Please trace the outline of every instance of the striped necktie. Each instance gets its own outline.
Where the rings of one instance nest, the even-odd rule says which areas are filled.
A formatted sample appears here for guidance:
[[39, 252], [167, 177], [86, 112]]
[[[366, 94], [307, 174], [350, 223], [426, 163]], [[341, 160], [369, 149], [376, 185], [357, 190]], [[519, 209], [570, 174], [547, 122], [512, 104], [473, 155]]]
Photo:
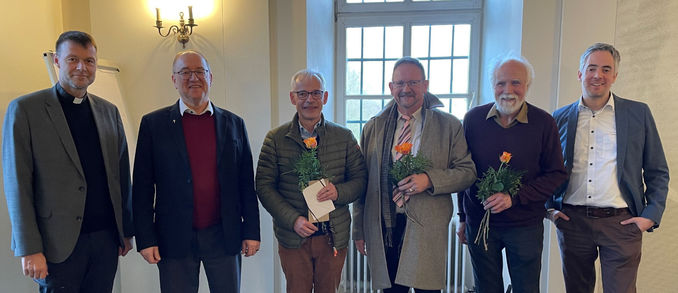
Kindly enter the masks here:
[[[411, 142], [412, 136], [411, 125], [411, 121], [412, 117], [408, 115], [403, 114], [399, 119], [404, 122], [398, 137], [398, 141], [396, 145], [400, 145], [406, 142]], [[393, 193], [393, 200], [398, 207], [402, 207], [407, 200], [409, 200], [409, 196], [402, 193], [396, 188]], [[401, 159], [404, 154], [397, 152], [394, 157], [394, 161]]]
[[[412, 135], [411, 134], [411, 126], [410, 124], [412, 117], [407, 115], [402, 115], [399, 119], [403, 121], [404, 122], [399, 135], [398, 140], [396, 145], [400, 145], [406, 142], [411, 142]], [[396, 151], [396, 154], [394, 158], [394, 161], [396, 161], [400, 159], [400, 158], [404, 155]]]

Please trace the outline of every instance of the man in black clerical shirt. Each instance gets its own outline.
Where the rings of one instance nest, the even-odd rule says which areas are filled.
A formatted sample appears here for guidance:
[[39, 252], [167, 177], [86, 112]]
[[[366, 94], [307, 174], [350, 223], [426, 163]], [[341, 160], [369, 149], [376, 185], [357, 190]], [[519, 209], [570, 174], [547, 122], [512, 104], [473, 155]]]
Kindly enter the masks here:
[[111, 292], [120, 254], [124, 257], [131, 248], [132, 226], [128, 148], [118, 109], [111, 103], [87, 92], [87, 87], [94, 82], [97, 62], [97, 47], [92, 37], [85, 32], [71, 31], [61, 34], [57, 41], [54, 62], [59, 71], [59, 81], [55, 86], [17, 98], [8, 107], [3, 128], [2, 160], [4, 187], [12, 228], [12, 248], [16, 256], [21, 257], [23, 273], [37, 282], [43, 292]]

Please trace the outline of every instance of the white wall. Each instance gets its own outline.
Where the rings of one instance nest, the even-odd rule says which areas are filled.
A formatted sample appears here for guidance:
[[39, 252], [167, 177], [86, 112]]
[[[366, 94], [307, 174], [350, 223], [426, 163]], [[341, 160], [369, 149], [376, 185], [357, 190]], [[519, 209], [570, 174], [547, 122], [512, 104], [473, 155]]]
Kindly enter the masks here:
[[[211, 95], [215, 103], [240, 115], [245, 119], [254, 155], [256, 160], [265, 133], [271, 126], [268, 20], [268, 1], [223, 0], [215, 2], [215, 12], [209, 19], [197, 19], [198, 26], [186, 47], [201, 51], [206, 55], [212, 67], [214, 79]], [[162, 39], [153, 27], [154, 16], [146, 11], [145, 1], [123, 0], [119, 1], [91, 1], [89, 7], [91, 14], [91, 31], [99, 46], [98, 57], [115, 61], [121, 67], [121, 82], [131, 122], [136, 129], [143, 114], [175, 102], [178, 96], [170, 81], [172, 57], [182, 48], [173, 37]], [[89, 22], [62, 23], [62, 1], [33, 0], [29, 1], [4, 1], [3, 5], [8, 13], [5, 20], [22, 28], [5, 32], [6, 40], [14, 41], [9, 45], [0, 46], [2, 63], [6, 67], [0, 74], [0, 93], [2, 117], [9, 101], [20, 95], [50, 86], [49, 81], [41, 56], [42, 51], [53, 48], [55, 40], [63, 30], [74, 28], [90, 30], [73, 26], [87, 26]], [[273, 275], [273, 240], [270, 216], [262, 208], [262, 249], [256, 256], [243, 260], [243, 292], [272, 292], [272, 282], [261, 282], [260, 277]], [[5, 240], [0, 242], [0, 292], [33, 292], [35, 284], [21, 275], [19, 260], [13, 257], [9, 245], [10, 226], [5, 201], [0, 202], [0, 232]], [[144, 263], [138, 253], [134, 252], [121, 261], [122, 292], [157, 292], [157, 268]], [[74, 9], [80, 1], [64, 1], [65, 8]], [[201, 292], [206, 292], [207, 286], [203, 279]]]
[[[604, 42], [613, 43], [615, 30], [616, 0], [587, 1], [583, 0], [554, 0], [548, 1], [524, 0], [522, 36], [522, 54], [531, 62], [535, 69], [536, 77], [530, 89], [528, 100], [546, 111], [551, 112], [559, 107], [572, 102], [580, 96], [581, 89], [577, 79], [577, 71], [579, 63], [579, 57], [587, 47], [596, 42]], [[552, 293], [565, 292], [561, 267], [560, 254], [554, 226], [546, 220], [544, 253], [542, 267], [542, 289]]]
[[289, 99], [290, 85], [290, 80], [293, 74], [299, 70], [306, 68], [317, 70], [322, 73], [326, 81], [326, 88], [330, 93], [329, 101], [323, 108], [323, 113], [326, 119], [334, 120], [335, 105], [336, 101], [333, 96], [334, 86], [334, 14], [332, 1], [297, 0], [283, 1], [269, 0], [270, 12], [271, 74], [273, 103], [274, 115], [272, 128], [290, 120], [296, 111]]
[[[49, 87], [50, 83], [46, 68], [42, 60], [42, 52], [53, 47], [57, 37], [61, 32], [62, 25], [61, 6], [61, 1], [45, 0], [33, 0], [28, 2], [14, 1], [3, 1], [2, 5], [4, 13], [3, 18], [4, 22], [14, 27], [3, 32], [3, 44], [0, 48], [0, 63], [4, 67], [0, 72], [0, 115], [2, 119], [0, 126], [4, 123], [5, 112], [10, 101], [19, 96], [40, 89]], [[5, 199], [3, 195], [0, 201], [0, 243], [0, 292], [35, 292], [35, 283], [22, 275], [20, 260], [16, 258], [10, 248], [10, 242], [11, 228]]]
[[271, 35], [271, 62], [272, 98], [274, 117], [271, 127], [275, 127], [290, 120], [296, 111], [295, 107], [291, 104], [289, 96], [290, 88], [290, 80], [293, 74], [299, 70], [307, 67], [307, 43], [306, 24], [307, 26], [306, 0], [297, 0], [283, 1], [269, 0], [271, 23], [270, 31]]
[[[334, 18], [332, 1], [300, 0], [281, 1], [269, 0], [270, 20], [270, 40], [271, 104], [272, 110], [271, 129], [291, 120], [296, 111], [289, 98], [291, 76], [299, 70], [306, 68], [317, 70], [322, 73], [325, 79], [326, 90], [330, 93], [328, 102], [323, 108], [324, 117], [330, 121], [334, 121], [334, 112], [336, 101], [334, 95]], [[272, 279], [276, 293], [285, 291], [286, 282], [280, 266], [277, 250], [277, 241], [274, 240], [274, 254], [273, 258], [274, 274]]]
[[[675, 110], [675, 99], [667, 98], [673, 95], [677, 84], [674, 77], [677, 68], [674, 48], [678, 41], [675, 35], [678, 25], [673, 21], [678, 7], [674, 1], [628, 1], [606, 0], [597, 1], [575, 0], [556, 0], [550, 1], [524, 0], [522, 53], [535, 67], [537, 77], [530, 91], [529, 100], [549, 111], [575, 101], [581, 94], [581, 87], [577, 77], [580, 56], [587, 47], [596, 42], [606, 42], [614, 45], [620, 50], [622, 58], [618, 79], [612, 89], [617, 94], [648, 103], [654, 114], [664, 145], [666, 155], [671, 170], [676, 170], [678, 150], [675, 146], [676, 134], [670, 131]], [[668, 252], [676, 249], [675, 233], [678, 219], [672, 209], [676, 206], [675, 196], [676, 184], [672, 182], [670, 186], [669, 197], [661, 228], [655, 232], [644, 234], [643, 252], [637, 284], [639, 292], [667, 292], [678, 285], [675, 275], [678, 271], [678, 261], [666, 257]], [[548, 292], [564, 292], [559, 251], [554, 227], [548, 223], [550, 245], [545, 247], [545, 261], [543, 265], [547, 270]], [[595, 292], [603, 292], [599, 281]]]
[[[526, 96], [529, 102], [549, 112], [554, 111], [557, 107], [573, 102], [580, 94], [580, 88], [576, 75], [580, 54], [590, 45], [595, 42], [613, 42], [615, 31], [616, 7], [618, 3], [614, 0], [589, 1], [583, 0], [558, 0], [544, 1], [540, 0], [506, 1], [486, 0], [484, 10], [482, 56], [484, 73], [482, 73], [480, 104], [493, 101], [493, 95], [491, 90], [489, 69], [495, 56], [509, 52], [525, 56], [535, 68], [535, 77]], [[549, 292], [564, 292], [559, 251], [553, 227], [549, 222], [545, 222], [545, 242], [542, 269], [542, 290]]]
[[[213, 79], [210, 95], [214, 103], [243, 117], [247, 127], [255, 163], [265, 134], [271, 124], [271, 111], [270, 86], [268, 0], [224, 0], [215, 2], [214, 12], [210, 17], [196, 19], [197, 26], [185, 48], [201, 51], [210, 63]], [[154, 17], [147, 9], [145, 1], [129, 0], [114, 1], [90, 1], [92, 32], [99, 45], [99, 56], [116, 62], [121, 68], [121, 82], [132, 123], [137, 128], [142, 115], [158, 108], [175, 103], [179, 97], [171, 82], [171, 64], [174, 54], [183, 49], [174, 37], [161, 38], [154, 27]], [[272, 223], [268, 214], [261, 208], [261, 226], [262, 248], [256, 256], [243, 259], [242, 292], [272, 292], [272, 283], [260, 281], [260, 275], [273, 275], [272, 259], [273, 255]], [[147, 264], [136, 252], [121, 261], [121, 276], [122, 292], [158, 292], [157, 266]], [[207, 284], [203, 274], [201, 281], [201, 292], [208, 292]], [[166, 27], [177, 21], [164, 21]], [[170, 17], [169, 12], [164, 12], [165, 17]], [[147, 282], [131, 281], [142, 279]]]
[[[197, 19], [198, 26], [187, 47], [202, 51], [210, 61], [214, 76], [212, 95], [214, 103], [245, 117], [256, 161], [264, 135], [269, 129], [289, 120], [294, 113], [294, 108], [289, 102], [289, 79], [295, 71], [308, 66], [321, 69], [332, 87], [334, 43], [330, 1], [296, 0], [287, 1], [265, 0], [215, 0], [215, 13], [207, 19]], [[617, 0], [588, 1], [584, 0], [485, 0], [483, 23], [480, 105], [493, 100], [487, 69], [493, 56], [510, 51], [526, 56], [533, 64], [537, 75], [528, 95], [528, 101], [548, 111], [572, 102], [580, 95], [580, 86], [576, 76], [579, 54], [592, 43], [624, 40], [618, 19], [644, 11], [641, 4], [627, 4], [619, 12]], [[145, 1], [121, 0], [117, 1], [88, 1], [91, 18], [91, 30], [99, 45], [99, 57], [117, 62], [121, 69], [121, 82], [132, 125], [137, 128], [142, 115], [155, 109], [175, 102], [178, 96], [170, 81], [172, 56], [182, 48], [173, 38], [160, 38], [153, 26], [153, 14], [146, 12]], [[90, 25], [86, 22], [65, 23], [62, 9], [74, 9], [74, 4], [85, 0], [33, 0], [26, 2], [5, 0], [6, 22], [21, 25], [22, 30], [7, 30], [4, 38], [13, 42], [0, 47], [0, 61], [6, 68], [0, 72], [0, 113], [3, 117], [8, 102], [17, 96], [49, 86], [49, 81], [41, 57], [42, 51], [52, 48], [61, 29]], [[270, 215], [261, 208], [262, 249], [257, 256], [245, 260], [243, 271], [243, 292], [279, 292], [283, 288]], [[121, 261], [122, 292], [157, 292], [157, 269], [143, 261], [136, 252]], [[5, 241], [0, 241], [0, 292], [32, 292], [35, 284], [20, 274], [18, 259], [13, 257], [9, 247], [9, 237], [4, 236]], [[549, 231], [544, 266], [548, 271], [548, 292], [564, 292], [557, 244], [553, 231]], [[670, 131], [672, 108], [657, 102], [669, 98], [672, 92], [668, 91], [650, 102], [662, 134]], [[641, 79], [646, 75], [635, 76], [626, 70], [625, 56], [644, 56], [622, 53], [622, 72], [614, 89], [641, 98], [632, 86], [620, 86]], [[653, 268], [644, 264], [661, 261], [664, 254], [646, 253], [641, 268], [639, 288], [652, 281]], [[660, 238], [666, 227], [664, 222], [663, 227], [646, 239], [647, 247], [670, 249], [674, 243]], [[0, 199], [0, 235], [11, 235], [5, 201]], [[675, 145], [665, 141], [671, 167], [675, 166], [676, 158]], [[671, 46], [666, 46], [658, 58], [672, 58]], [[659, 32], [667, 37], [676, 27], [664, 27]], [[658, 5], [669, 10], [676, 6], [661, 0]], [[333, 102], [324, 111], [331, 120]], [[643, 0], [643, 4], [650, 7], [655, 1]], [[206, 284], [203, 278], [201, 293], [205, 292]], [[628, 47], [630, 43], [620, 43], [619, 48]]]
[[[653, 113], [672, 175], [678, 170], [678, 132], [674, 131], [675, 125], [675, 112], [678, 107], [678, 99], [673, 97], [678, 86], [676, 79], [678, 75], [678, 53], [675, 49], [678, 45], [678, 24], [675, 20], [678, 15], [678, 2], [666, 0], [658, 1], [644, 0], [640, 1], [618, 1], [616, 28], [614, 41], [621, 54], [621, 63], [617, 80], [613, 88], [615, 94], [647, 103]], [[652, 233], [645, 233], [643, 241], [643, 249], [638, 278], [638, 292], [667, 292], [678, 287], [678, 258], [672, 256], [672, 252], [678, 250], [678, 200], [676, 192], [678, 183], [674, 176], [669, 184], [669, 193], [666, 209], [659, 229]]]
[[306, 32], [307, 67], [320, 71], [324, 76], [326, 85], [326, 89], [330, 94], [327, 104], [323, 108], [323, 113], [326, 120], [335, 121], [334, 117], [337, 101], [334, 96], [334, 83], [335, 77], [334, 54], [335, 50], [334, 17], [334, 9], [332, 1], [327, 1], [307, 0], [306, 19], [307, 19]]
[[521, 46], [522, 24], [523, 0], [486, 0], [483, 9], [482, 42], [481, 40], [480, 86], [477, 105], [482, 105], [494, 101], [494, 92], [490, 81], [491, 75], [491, 68], [499, 57], [508, 54], [520, 54]]

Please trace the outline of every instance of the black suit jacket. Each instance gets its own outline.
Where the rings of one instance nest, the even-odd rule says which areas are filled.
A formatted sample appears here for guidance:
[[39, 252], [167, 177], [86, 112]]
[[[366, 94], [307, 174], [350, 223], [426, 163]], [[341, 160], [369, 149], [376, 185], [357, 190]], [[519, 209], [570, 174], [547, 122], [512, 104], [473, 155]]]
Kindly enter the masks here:
[[[161, 257], [177, 258], [186, 256], [191, 247], [193, 212], [193, 182], [178, 103], [150, 113], [142, 118], [139, 132], [133, 176], [133, 207], [137, 246], [138, 250], [158, 245]], [[221, 205], [220, 209], [221, 221], [226, 239], [224, 246], [225, 251], [230, 254], [240, 253], [242, 239], [260, 240], [258, 204], [254, 188], [254, 176], [252, 156], [244, 122], [240, 117], [228, 111], [214, 106], [217, 146], [217, 165]]]

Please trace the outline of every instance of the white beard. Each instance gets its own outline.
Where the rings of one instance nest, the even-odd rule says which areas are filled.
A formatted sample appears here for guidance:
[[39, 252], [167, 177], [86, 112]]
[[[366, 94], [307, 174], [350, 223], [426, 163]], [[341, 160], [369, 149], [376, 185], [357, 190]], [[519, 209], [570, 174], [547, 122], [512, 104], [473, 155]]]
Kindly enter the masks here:
[[[517, 95], [513, 94], [501, 94], [497, 99], [495, 104], [497, 109], [501, 114], [506, 115], [510, 115], [515, 113], [519, 110], [522, 105], [522, 103], [518, 101], [519, 97]], [[503, 99], [512, 99], [516, 102], [512, 103], [503, 101]]]

